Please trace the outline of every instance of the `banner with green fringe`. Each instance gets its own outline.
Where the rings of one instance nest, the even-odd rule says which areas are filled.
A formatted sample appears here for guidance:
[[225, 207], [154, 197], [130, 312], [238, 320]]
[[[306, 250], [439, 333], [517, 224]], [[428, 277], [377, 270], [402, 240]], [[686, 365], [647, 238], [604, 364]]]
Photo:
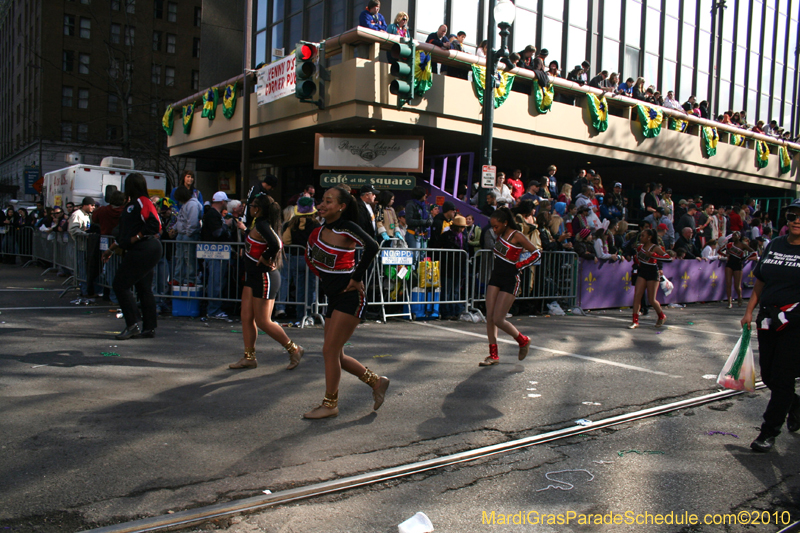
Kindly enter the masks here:
[[201, 116], [203, 118], [207, 118], [211, 121], [214, 120], [218, 98], [218, 89], [215, 87], [205, 90], [203, 97], [203, 104]]
[[166, 110], [162, 118], [162, 126], [167, 135], [170, 136], [173, 134], [174, 124], [174, 111], [171, 105], [168, 105]]
[[587, 102], [592, 122], [592, 126], [600, 132], [605, 132], [608, 128], [608, 104], [605, 95], [598, 97], [591, 93], [587, 93]]
[[231, 85], [227, 85], [223, 94], [222, 101], [223, 114], [226, 119], [231, 119], [235, 113], [236, 101], [236, 85], [235, 83]]
[[677, 119], [679, 118], [670, 117], [669, 122], [669, 129], [673, 131], [683, 132], [687, 131], [689, 123], [687, 120]]
[[656, 138], [660, 133], [663, 120], [663, 113], [659, 110], [647, 105], [639, 104], [637, 106], [639, 120], [642, 126], [643, 134], [645, 138]]
[[538, 80], [533, 80], [533, 92], [536, 104], [537, 111], [541, 114], [547, 113], [551, 109], [554, 99], [554, 91], [551, 83], [548, 87], [543, 88], [539, 86]]
[[733, 145], [741, 147], [745, 145], [746, 141], [744, 136], [738, 134], [732, 133], [731, 132], [729, 139], [729, 143]]
[[779, 156], [780, 168], [780, 174], [788, 173], [791, 169], [791, 164], [792, 160], [788, 150], [786, 147], [780, 146], [778, 152]]
[[[494, 90], [494, 108], [498, 108], [503, 104], [510, 94], [515, 75], [504, 72], [498, 72], [495, 76], [495, 84], [497, 85]], [[473, 84], [479, 101], [482, 106], [484, 99], [485, 77], [486, 71], [485, 67], [472, 64], [473, 74]]]
[[432, 87], [432, 71], [431, 56], [423, 51], [418, 49], [416, 52], [414, 67], [415, 71], [415, 96], [422, 96]]
[[193, 119], [195, 103], [192, 103], [182, 107], [183, 113], [183, 128], [184, 134], [189, 134], [191, 129]]
[[758, 168], [765, 168], [768, 164], [768, 160], [770, 153], [768, 145], [763, 141], [756, 141], [756, 160]]
[[717, 128], [705, 126], [702, 129], [702, 142], [704, 151], [707, 158], [716, 155], [719, 138]]

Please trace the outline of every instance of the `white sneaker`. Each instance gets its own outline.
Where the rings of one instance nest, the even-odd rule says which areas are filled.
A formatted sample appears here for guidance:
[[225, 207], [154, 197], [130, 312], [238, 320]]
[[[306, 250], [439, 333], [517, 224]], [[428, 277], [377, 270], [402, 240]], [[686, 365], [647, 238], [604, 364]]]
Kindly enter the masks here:
[[506, 316], [506, 318], [512, 318], [513, 316], [513, 314], [509, 313], [507, 313]]
[[219, 311], [210, 316], [210, 318], [215, 319], [227, 319], [229, 318], [227, 314], [223, 311]]

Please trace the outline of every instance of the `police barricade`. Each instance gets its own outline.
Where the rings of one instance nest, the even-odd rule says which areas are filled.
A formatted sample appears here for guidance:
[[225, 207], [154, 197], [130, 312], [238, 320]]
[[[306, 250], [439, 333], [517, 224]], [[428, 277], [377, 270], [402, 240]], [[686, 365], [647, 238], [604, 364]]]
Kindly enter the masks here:
[[281, 277], [281, 288], [275, 303], [276, 317], [293, 316], [300, 327], [313, 324], [313, 319], [310, 319], [311, 309], [317, 293], [317, 285], [309, 277], [316, 277], [311, 274], [305, 260], [305, 247], [298, 245], [286, 245], [284, 249], [283, 264], [280, 271]]
[[68, 278], [61, 284], [67, 288], [59, 296], [62, 297], [70, 290], [77, 288], [77, 280], [75, 279], [76, 259], [76, 253], [75, 241], [66, 233], [61, 233], [56, 235], [54, 247], [54, 252], [53, 263], [55, 267], [59, 267], [68, 273]]
[[[54, 250], [56, 237], [56, 233], [35, 231], [32, 237], [32, 260], [41, 260], [41, 261], [52, 264], [54, 259]], [[50, 271], [49, 267], [45, 272]]]
[[16, 263], [16, 258], [20, 257], [24, 259], [32, 257], [32, 240], [34, 232], [34, 228], [28, 226], [18, 227], [4, 225], [0, 227], [0, 254], [2, 254], [4, 262], [11, 263]]
[[[561, 302], [570, 307], [574, 307], [577, 297], [578, 256], [573, 252], [565, 251], [545, 251], [538, 262], [522, 270], [520, 274], [520, 286], [516, 300], [536, 300]], [[485, 304], [486, 287], [490, 278], [494, 259], [492, 250], [478, 250], [475, 255], [472, 266], [471, 287], [471, 307], [476, 310], [480, 304]]]

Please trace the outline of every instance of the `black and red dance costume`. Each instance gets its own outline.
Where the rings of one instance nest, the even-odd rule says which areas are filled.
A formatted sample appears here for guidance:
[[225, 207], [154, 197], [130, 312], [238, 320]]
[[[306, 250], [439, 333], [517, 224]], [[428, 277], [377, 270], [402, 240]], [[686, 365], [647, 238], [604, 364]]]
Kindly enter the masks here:
[[[659, 263], [663, 261], [671, 261], [671, 257], [667, 253], [659, 254], [653, 250], [658, 246], [652, 243], [647, 251], [642, 243], [636, 247], [636, 253], [634, 256], [634, 268], [637, 278], [640, 277], [647, 281], [659, 281]], [[633, 318], [633, 323], [638, 325], [639, 314], [634, 311]], [[659, 321], [667, 318], [663, 312], [658, 317]], [[647, 256], [646, 252], [651, 252], [651, 257]]]
[[253, 238], [252, 232], [248, 234], [245, 240], [245, 256], [248, 260], [245, 264], [245, 286], [250, 287], [254, 297], [271, 300], [276, 299], [280, 289], [280, 273], [278, 269], [269, 270], [267, 266], [258, 260], [263, 257], [265, 261], [274, 261], [283, 248], [282, 241], [265, 218], [258, 218], [255, 222], [254, 228], [265, 241], [260, 241]]
[[520, 286], [520, 271], [528, 265], [537, 261], [541, 256], [541, 252], [537, 250], [524, 260], [519, 261], [524, 248], [510, 244], [516, 231], [512, 231], [507, 240], [500, 236], [498, 238], [493, 249], [494, 261], [492, 273], [488, 285], [492, 285], [498, 287], [500, 291], [509, 293], [516, 296]]
[[[350, 291], [344, 292], [351, 280], [363, 282], [368, 267], [379, 251], [377, 243], [359, 226], [354, 222], [340, 219], [332, 223], [327, 223], [315, 229], [308, 238], [306, 261], [312, 272], [320, 278], [320, 287], [328, 300], [326, 318], [330, 318], [335, 310], [361, 318], [367, 303], [360, 291]], [[335, 247], [321, 240], [321, 232], [326, 228], [338, 235], [344, 235], [364, 250], [357, 265], [355, 258], [355, 250]]]
[[726, 268], [730, 268], [734, 272], [743, 270], [743, 266], [745, 261], [752, 258], [757, 258], [757, 253], [746, 250], [737, 246], [732, 242], [728, 242], [726, 245], [726, 254], [728, 258], [726, 265]]
[[[540, 259], [542, 253], [537, 249], [524, 260], [519, 260], [524, 249], [511, 243], [517, 230], [512, 230], [507, 239], [499, 235], [493, 249], [494, 259], [492, 273], [488, 285], [498, 287], [499, 290], [516, 296], [520, 286], [520, 271]], [[520, 332], [515, 339], [520, 347], [520, 360], [524, 358], [527, 353], [527, 347], [531, 340]], [[489, 344], [490, 355], [480, 366], [486, 366], [496, 363], [499, 359], [497, 344]]]

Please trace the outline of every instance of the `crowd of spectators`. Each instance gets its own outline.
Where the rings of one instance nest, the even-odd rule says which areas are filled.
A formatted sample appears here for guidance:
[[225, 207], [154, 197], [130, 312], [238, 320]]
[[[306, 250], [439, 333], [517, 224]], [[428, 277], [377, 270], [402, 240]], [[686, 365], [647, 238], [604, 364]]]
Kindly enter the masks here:
[[[594, 73], [589, 62], [585, 60], [563, 76], [557, 60], [546, 61], [550, 52], [545, 48], [539, 50], [532, 44], [518, 52], [510, 54], [508, 66], [531, 70], [537, 78], [548, 76], [552, 78], [562, 77], [581, 85], [585, 84], [610, 93], [627, 96], [652, 105], [657, 105], [692, 116], [716, 121], [720, 123], [763, 134], [785, 141], [800, 142], [800, 134], [795, 135], [779, 126], [777, 120], [749, 122], [746, 111], [728, 110], [714, 117], [709, 102], [704, 100], [698, 102], [696, 95], [691, 95], [682, 105], [671, 88], [665, 95], [653, 85], [647, 85], [644, 77], [629, 77], [622, 82], [622, 73], [604, 70]], [[359, 25], [375, 30], [406, 37], [410, 36], [408, 13], [403, 12], [397, 13], [394, 23], [387, 26], [385, 19], [380, 13], [380, 0], [369, 0], [367, 7], [360, 14]], [[445, 50], [465, 51], [464, 44], [467, 35], [463, 30], [449, 35], [447, 26], [443, 24], [426, 38], [426, 42]], [[440, 65], [441, 73], [457, 77], [468, 78], [466, 70]], [[575, 96], [567, 93], [557, 92], [555, 101], [575, 105]], [[484, 39], [475, 50], [475, 56], [486, 57], [488, 44]]]

